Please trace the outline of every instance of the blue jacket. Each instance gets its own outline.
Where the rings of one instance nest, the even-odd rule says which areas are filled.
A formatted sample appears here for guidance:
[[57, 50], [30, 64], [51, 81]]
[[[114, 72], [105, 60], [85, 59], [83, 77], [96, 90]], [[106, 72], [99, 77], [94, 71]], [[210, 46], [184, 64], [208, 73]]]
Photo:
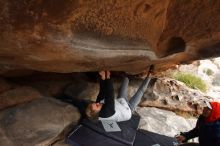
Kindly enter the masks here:
[[187, 138], [185, 139], [188, 140], [193, 138], [198, 137], [199, 137], [199, 142], [200, 146], [220, 146], [220, 119], [214, 122], [210, 123], [205, 123], [205, 118], [202, 116], [200, 116], [197, 121], [196, 127], [190, 131], [185, 133], [182, 133], [180, 134]]

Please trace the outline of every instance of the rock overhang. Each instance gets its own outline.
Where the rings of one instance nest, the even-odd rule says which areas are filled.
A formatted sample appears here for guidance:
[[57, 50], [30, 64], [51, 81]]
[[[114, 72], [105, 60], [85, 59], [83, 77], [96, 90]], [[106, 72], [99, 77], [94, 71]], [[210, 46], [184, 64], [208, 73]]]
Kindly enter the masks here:
[[0, 28], [1, 32], [0, 51], [0, 62], [2, 70], [25, 69], [47, 72], [55, 72], [62, 73], [95, 71], [105, 69], [116, 71], [137, 72], [142, 72], [152, 64], [155, 64], [157, 70], [165, 70], [172, 65], [186, 63], [194, 60], [220, 56], [220, 36], [220, 28], [219, 24], [220, 20], [219, 10], [220, 4], [219, 0], [207, 1], [197, 1], [161, 0], [113, 1], [109, 0], [103, 1], [84, 1], [74, 0], [62, 1], [56, 0], [40, 1], [36, 0], [32, 1], [25, 0], [20, 1], [0, 0], [1, 7], [0, 16]]

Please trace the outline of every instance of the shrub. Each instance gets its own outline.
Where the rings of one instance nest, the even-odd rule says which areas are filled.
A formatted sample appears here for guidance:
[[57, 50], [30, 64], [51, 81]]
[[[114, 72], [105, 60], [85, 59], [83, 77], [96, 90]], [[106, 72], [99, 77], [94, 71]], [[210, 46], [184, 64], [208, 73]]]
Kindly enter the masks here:
[[211, 69], [207, 68], [202, 71], [207, 74], [209, 76], [213, 75], [214, 73]]
[[189, 87], [193, 89], [198, 89], [203, 92], [206, 92], [207, 91], [207, 87], [205, 83], [206, 82], [201, 79], [201, 78], [189, 73], [184, 73], [178, 72], [176, 73], [175, 73], [171, 76], [175, 79], [180, 81], [184, 83]]

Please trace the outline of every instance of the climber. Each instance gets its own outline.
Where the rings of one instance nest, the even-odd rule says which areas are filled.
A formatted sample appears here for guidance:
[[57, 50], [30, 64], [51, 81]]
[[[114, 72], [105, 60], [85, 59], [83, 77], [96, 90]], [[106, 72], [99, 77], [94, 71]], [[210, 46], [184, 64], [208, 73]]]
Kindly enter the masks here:
[[203, 110], [197, 121], [196, 127], [188, 132], [182, 133], [179, 134], [181, 135], [176, 136], [176, 139], [181, 143], [185, 143], [186, 141], [196, 137], [199, 137], [199, 144], [196, 145], [201, 146], [220, 146], [220, 103], [218, 102], [211, 102], [205, 101], [203, 106]]
[[122, 84], [120, 88], [119, 94], [117, 99], [114, 99], [114, 90], [111, 78], [110, 77], [110, 72], [108, 71], [101, 71], [99, 73], [101, 77], [100, 85], [100, 89], [96, 102], [92, 103], [89, 104], [86, 110], [86, 115], [90, 118], [98, 117], [99, 120], [110, 120], [117, 121], [117, 122], [129, 120], [131, 117], [133, 112], [141, 100], [142, 97], [147, 87], [149, 82], [148, 78], [144, 80], [142, 84], [139, 88], [135, 95], [128, 102], [127, 93], [127, 89], [129, 81], [127, 77], [124, 78]]
[[151, 66], [149, 70], [149, 72], [146, 78], [142, 83], [138, 90], [132, 98], [128, 102], [127, 93], [127, 89], [129, 81], [127, 77], [124, 78], [119, 92], [118, 97], [116, 100], [114, 97], [114, 91], [113, 84], [111, 79], [111, 75], [110, 71], [100, 71], [99, 74], [101, 79], [100, 80], [100, 88], [99, 93], [95, 102], [88, 101], [76, 99], [67, 95], [61, 99], [66, 99], [64, 100], [70, 99], [70, 102], [74, 105], [78, 107], [80, 112], [81, 112], [83, 118], [95, 119], [102, 120], [112, 120], [117, 122], [129, 120], [131, 118], [132, 114], [139, 103], [147, 87], [150, 80], [148, 77], [150, 73], [152, 70], [153, 66]]

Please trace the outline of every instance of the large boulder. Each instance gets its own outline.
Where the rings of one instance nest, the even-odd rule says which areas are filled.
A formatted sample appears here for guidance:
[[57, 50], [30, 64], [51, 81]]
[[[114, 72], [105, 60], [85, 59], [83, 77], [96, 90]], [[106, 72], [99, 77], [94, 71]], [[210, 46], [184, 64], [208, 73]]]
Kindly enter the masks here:
[[[207, 97], [205, 97], [205, 94], [198, 90], [192, 89], [188, 87], [183, 83], [179, 81], [170, 78], [164, 77], [163, 78], [153, 79], [149, 87], [146, 91], [143, 98], [143, 103], [142, 101], [141, 106], [145, 106], [156, 107], [173, 111], [187, 114], [192, 115], [198, 115], [200, 113], [201, 105], [204, 100], [207, 100]], [[211, 98], [208, 100], [212, 100]]]
[[140, 114], [141, 118], [140, 125], [140, 129], [144, 129], [150, 131], [164, 135], [173, 137], [181, 132], [186, 132], [193, 129], [195, 127], [196, 123], [196, 119], [194, 118], [187, 119], [177, 115], [175, 113], [168, 111], [156, 108], [150, 108], [145, 107], [143, 108], [138, 108], [137, 112]]
[[62, 94], [62, 93], [66, 86], [72, 82], [75, 78], [79, 78], [83, 80], [85, 77], [82, 76], [84, 74], [77, 75], [77, 73], [73, 74], [64, 74], [50, 73], [34, 72], [33, 74], [26, 76], [9, 78], [11, 82], [18, 86], [22, 85], [29, 86], [39, 91], [43, 96], [52, 97], [56, 97]]
[[144, 70], [151, 64], [156, 64], [156, 69], [161, 70], [168, 67], [172, 64], [185, 63], [191, 60], [219, 56], [220, 30], [219, 0], [206, 1], [194, 0], [187, 1], [183, 0], [156, 0], [114, 1], [110, 0], [100, 1], [92, 0], [88, 1], [72, 0], [67, 0], [63, 1], [57, 0], [49, 0], [45, 1], [33, 0], [18, 0], [14, 1], [10, 0], [0, 0], [0, 59], [1, 73], [6, 73], [12, 70], [22, 71], [26, 69], [50, 72], [58, 72], [63, 73], [72, 72], [95, 71], [103, 69], [107, 69], [117, 71], [140, 72]]
[[0, 110], [5, 109], [3, 108], [8, 108], [16, 105], [28, 102], [38, 98], [41, 98], [42, 96], [37, 90], [31, 87], [25, 86], [20, 86], [22, 87], [13, 88], [15, 89], [8, 90], [0, 94]]
[[60, 140], [63, 140], [65, 133], [68, 129], [77, 124], [80, 117], [78, 110], [72, 106], [65, 103], [63, 103], [51, 98], [41, 98], [32, 101], [28, 103], [4, 110], [0, 112], [0, 145], [5, 146], [44, 146], [53, 144]]

